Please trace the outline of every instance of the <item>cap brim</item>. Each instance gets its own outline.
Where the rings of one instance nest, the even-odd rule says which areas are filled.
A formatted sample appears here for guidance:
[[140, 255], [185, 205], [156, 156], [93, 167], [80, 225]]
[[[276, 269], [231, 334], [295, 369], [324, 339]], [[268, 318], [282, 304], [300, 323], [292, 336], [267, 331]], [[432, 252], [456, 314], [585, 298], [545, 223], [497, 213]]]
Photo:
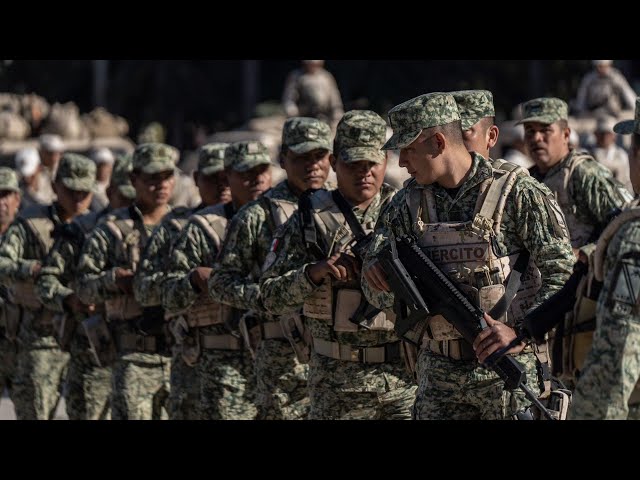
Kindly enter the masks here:
[[74, 191], [91, 192], [95, 192], [97, 186], [94, 180], [87, 180], [68, 178], [64, 178], [61, 180], [63, 185], [69, 189]]
[[20, 188], [11, 186], [0, 186], [0, 192], [5, 191], [19, 192], [21, 191]]
[[411, 144], [411, 143], [417, 139], [422, 131], [422, 129], [417, 130], [406, 132], [402, 132], [394, 133], [389, 139], [381, 148], [383, 150], [396, 150], [404, 148]]
[[204, 175], [211, 175], [215, 174], [224, 170], [224, 166], [225, 165], [221, 164], [220, 165], [210, 166], [204, 167], [198, 170], [198, 172]]
[[309, 142], [305, 142], [294, 145], [288, 145], [287, 147], [292, 151], [297, 154], [301, 154], [309, 152], [313, 150], [320, 149], [324, 149], [330, 152], [333, 150], [332, 146], [324, 142], [311, 141]]
[[618, 134], [630, 134], [634, 133], [635, 129], [635, 120], [626, 120], [618, 123], [613, 126], [613, 131]]
[[129, 185], [121, 185], [117, 187], [120, 194], [129, 199], [135, 199], [136, 197], [136, 191], [134, 187]]
[[346, 163], [352, 163], [360, 161], [368, 161], [380, 164], [384, 163], [387, 154], [383, 151], [372, 147], [352, 147], [340, 150], [340, 158]]
[[258, 159], [239, 163], [231, 167], [234, 171], [242, 173], [251, 170], [251, 169], [261, 165], [272, 165], [270, 159], [256, 160]]

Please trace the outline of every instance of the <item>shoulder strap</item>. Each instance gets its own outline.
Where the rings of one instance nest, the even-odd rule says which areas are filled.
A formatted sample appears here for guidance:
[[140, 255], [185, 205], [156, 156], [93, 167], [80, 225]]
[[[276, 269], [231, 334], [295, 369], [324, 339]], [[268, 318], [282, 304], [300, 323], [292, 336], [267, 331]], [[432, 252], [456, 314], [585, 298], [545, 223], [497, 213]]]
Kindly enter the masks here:
[[226, 227], [228, 222], [226, 218], [210, 213], [208, 214], [196, 214], [192, 215], [191, 220], [198, 224], [214, 243], [214, 244], [219, 251], [225, 235]]
[[601, 282], [604, 281], [604, 260], [606, 256], [608, 244], [613, 237], [623, 225], [635, 219], [640, 218], [640, 208], [631, 208], [631, 209], [624, 211], [614, 218], [604, 230], [597, 242], [594, 257], [594, 275], [595, 279]]
[[322, 237], [317, 235], [315, 223], [312, 212], [312, 205], [311, 198], [317, 190], [309, 189], [299, 197], [298, 206], [298, 210], [300, 215], [303, 240], [310, 252], [320, 260], [326, 258], [325, 252], [327, 247]]
[[365, 231], [360, 223], [357, 219], [354, 213], [352, 208], [340, 192], [336, 189], [331, 192], [332, 197], [334, 201], [344, 216], [352, 232], [357, 240], [358, 240], [366, 235]]
[[53, 243], [53, 231], [54, 227], [53, 218], [53, 205], [42, 208], [37, 214], [29, 215], [23, 218], [23, 222], [36, 238], [43, 254], [46, 255]]

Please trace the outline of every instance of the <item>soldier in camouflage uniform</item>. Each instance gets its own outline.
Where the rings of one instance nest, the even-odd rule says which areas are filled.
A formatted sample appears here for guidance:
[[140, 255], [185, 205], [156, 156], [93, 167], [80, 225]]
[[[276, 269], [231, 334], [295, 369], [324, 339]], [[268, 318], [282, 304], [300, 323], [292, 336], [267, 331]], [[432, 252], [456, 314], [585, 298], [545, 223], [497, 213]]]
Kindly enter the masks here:
[[302, 197], [299, 209], [286, 225], [281, 238], [276, 237], [259, 286], [264, 305], [270, 313], [281, 315], [303, 307], [304, 320], [312, 338], [309, 371], [310, 419], [408, 419], [415, 394], [415, 387], [410, 375], [406, 372], [399, 354], [399, 342], [386, 312], [378, 312], [375, 316], [366, 318], [356, 313], [362, 302], [358, 261], [351, 252], [352, 242], [372, 230], [380, 212], [396, 191], [383, 183], [387, 157], [380, 149], [386, 137], [386, 122], [372, 111], [356, 111], [346, 112], [338, 125], [331, 162], [337, 176], [338, 188], [331, 192], [320, 190]]
[[256, 399], [258, 410], [257, 419], [282, 419], [293, 420], [306, 418], [309, 408], [307, 385], [308, 366], [298, 361], [288, 341], [284, 335], [278, 318], [268, 315], [264, 309], [258, 283], [261, 270], [271, 246], [275, 231], [296, 211], [299, 196], [309, 188], [318, 189], [324, 186], [330, 167], [329, 155], [332, 151], [332, 134], [329, 125], [317, 119], [305, 117], [294, 117], [287, 120], [283, 126], [280, 163], [287, 173], [287, 178], [261, 197], [242, 208], [231, 222], [219, 261], [215, 266], [210, 284], [210, 297], [239, 309], [249, 308], [255, 314], [244, 319], [247, 335], [246, 341], [255, 349]]
[[78, 267], [78, 285], [75, 292], [84, 304], [105, 304], [106, 316], [117, 353], [117, 357], [112, 367], [112, 385], [111, 414], [113, 419], [160, 419], [168, 396], [170, 360], [162, 313], [158, 305], [145, 308], [136, 301], [133, 294], [133, 278], [137, 270], [141, 254], [152, 232], [170, 210], [168, 202], [174, 187], [174, 170], [179, 153], [173, 146], [157, 143], [140, 144], [133, 152], [131, 180], [136, 192], [136, 202], [129, 207], [113, 211], [111, 217], [96, 227], [84, 244]]
[[207, 284], [215, 261], [220, 251], [228, 223], [240, 207], [256, 199], [271, 187], [270, 160], [266, 146], [254, 141], [232, 143], [224, 152], [224, 166], [231, 189], [232, 202], [205, 208], [193, 215], [174, 246], [169, 271], [163, 286], [163, 304], [169, 314], [183, 314], [184, 323], [174, 325], [172, 331], [178, 340], [183, 360], [189, 365], [195, 367], [195, 373], [200, 382], [200, 405], [199, 418], [207, 420], [218, 419], [253, 419], [256, 414], [254, 399], [255, 381], [251, 356], [240, 338], [237, 328], [239, 319], [243, 312], [212, 300], [208, 294], [209, 288]]
[[[162, 284], [168, 272], [171, 250], [191, 214], [208, 206], [215, 205], [230, 197], [230, 192], [223, 166], [225, 149], [228, 145], [224, 143], [213, 143], [202, 146], [199, 152], [198, 170], [194, 175], [203, 203], [192, 209], [182, 207], [174, 208], [171, 213], [164, 218], [161, 224], [153, 233], [146, 247], [134, 280], [134, 293], [137, 300], [144, 308], [162, 304]], [[170, 379], [170, 390], [167, 408], [169, 418], [178, 420], [197, 419], [199, 396], [199, 384], [193, 368], [185, 363], [177, 349], [172, 349], [172, 357]], [[165, 315], [167, 321], [171, 322], [171, 316]]]
[[495, 112], [492, 92], [485, 90], [466, 90], [450, 92], [455, 99], [461, 120], [461, 126], [463, 134], [463, 140], [465, 145], [469, 151], [473, 151], [488, 159], [490, 150], [497, 142], [499, 134], [499, 129], [494, 123]]
[[[596, 328], [591, 348], [574, 392], [573, 401], [569, 414], [569, 419], [640, 419], [640, 313], [637, 307], [640, 293], [640, 203], [637, 198], [605, 229], [598, 241], [595, 253], [591, 262], [596, 280], [604, 282], [597, 301]], [[632, 134], [632, 144], [629, 158], [631, 179], [635, 193], [640, 191], [640, 99], [636, 99], [635, 119], [618, 123], [613, 129], [620, 134]]]
[[53, 205], [45, 206], [35, 205], [22, 212], [17, 221], [8, 229], [0, 249], [0, 280], [9, 287], [10, 302], [20, 309], [22, 314], [18, 335], [19, 349], [17, 360], [16, 380], [14, 385], [16, 414], [19, 419], [52, 419], [60, 396], [59, 388], [62, 383], [69, 355], [61, 350], [54, 336], [53, 312], [43, 306], [36, 294], [34, 283], [41, 271], [41, 266], [53, 243], [55, 235], [76, 216], [88, 209], [95, 184], [95, 164], [87, 158], [76, 154], [65, 154], [60, 161], [53, 186], [58, 199]]
[[[525, 311], [548, 297], [561, 287], [569, 276], [574, 261], [561, 212], [550, 191], [516, 166], [488, 160], [473, 151], [470, 155], [463, 142], [459, 115], [454, 98], [447, 93], [431, 93], [414, 98], [395, 107], [388, 114], [394, 133], [383, 149], [401, 149], [400, 163], [413, 177], [397, 195], [381, 215], [363, 267], [363, 290], [371, 303], [380, 308], [389, 308], [394, 304], [385, 273], [374, 257], [388, 244], [390, 236], [412, 235], [437, 265], [456, 281], [481, 290], [475, 271], [482, 275], [483, 285], [503, 283], [519, 253], [527, 249], [532, 257], [517, 295], [508, 312], [507, 324], [487, 317], [488, 328], [478, 336], [473, 346], [464, 341], [442, 316], [427, 318], [430, 327], [422, 339], [417, 365], [418, 388], [413, 416], [418, 419], [498, 419], [507, 417], [526, 405], [522, 392], [504, 392], [504, 382], [494, 373], [481, 367], [480, 363], [492, 352], [507, 345], [514, 337]], [[536, 378], [534, 354], [522, 344], [510, 351], [525, 366], [529, 379]], [[488, 310], [489, 304], [481, 303], [483, 309]], [[485, 198], [478, 199], [481, 191]]]
[[100, 367], [89, 350], [90, 345], [81, 322], [91, 314], [104, 314], [104, 306], [87, 305], [81, 302], [74, 290], [74, 280], [78, 275], [77, 266], [83, 243], [99, 222], [107, 218], [112, 210], [129, 206], [135, 199], [135, 192], [129, 178], [131, 167], [131, 157], [120, 157], [111, 173], [110, 184], [106, 192], [110, 202], [108, 206], [99, 212], [90, 212], [78, 217], [71, 223], [64, 226], [58, 233], [52, 248], [45, 260], [39, 277], [36, 283], [36, 292], [43, 305], [54, 312], [64, 314], [69, 325], [62, 326], [58, 340], [62, 348], [70, 353], [70, 360], [66, 380], [66, 392], [65, 397], [67, 414], [70, 420], [91, 420], [110, 419], [111, 368], [107, 366]]
[[[15, 359], [17, 351], [16, 341], [8, 339], [6, 335], [7, 324], [16, 324], [20, 320], [15, 317], [16, 312], [5, 308], [5, 304], [8, 300], [7, 290], [4, 285], [0, 285], [0, 396], [6, 387], [12, 396], [12, 387], [16, 364]], [[0, 167], [0, 241], [15, 218], [21, 203], [21, 198], [17, 175], [15, 171], [6, 167]], [[7, 315], [13, 315], [15, 318], [7, 318]]]

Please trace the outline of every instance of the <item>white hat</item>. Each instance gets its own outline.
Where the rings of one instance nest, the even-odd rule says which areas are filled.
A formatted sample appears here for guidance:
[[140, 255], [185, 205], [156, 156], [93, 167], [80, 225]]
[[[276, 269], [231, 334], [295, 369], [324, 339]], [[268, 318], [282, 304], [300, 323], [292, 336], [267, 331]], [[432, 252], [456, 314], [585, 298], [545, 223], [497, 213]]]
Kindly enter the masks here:
[[48, 152], [62, 152], [65, 148], [62, 139], [59, 135], [53, 134], [44, 134], [39, 137], [39, 144], [41, 149]]
[[613, 60], [592, 60], [592, 64], [595, 66], [602, 65], [611, 65], [613, 62]]
[[16, 170], [17, 170], [23, 178], [34, 174], [40, 164], [40, 159], [38, 151], [34, 148], [25, 148], [16, 152], [14, 161]]
[[114, 156], [110, 149], [105, 147], [95, 149], [91, 153], [91, 159], [97, 164], [106, 163], [113, 164], [115, 160]]

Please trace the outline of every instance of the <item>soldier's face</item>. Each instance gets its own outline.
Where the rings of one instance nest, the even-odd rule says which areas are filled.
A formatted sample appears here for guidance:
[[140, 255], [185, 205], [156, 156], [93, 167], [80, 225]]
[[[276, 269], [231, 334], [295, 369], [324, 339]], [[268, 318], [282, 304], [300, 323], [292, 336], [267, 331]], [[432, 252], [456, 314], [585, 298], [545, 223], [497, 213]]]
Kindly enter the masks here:
[[330, 168], [330, 154], [328, 150], [324, 149], [315, 149], [305, 153], [297, 154], [289, 149], [283, 157], [283, 167], [287, 174], [287, 181], [294, 193], [298, 195], [310, 188], [318, 189], [322, 188], [328, 176]]
[[259, 165], [245, 172], [238, 172], [232, 169], [227, 170], [227, 174], [234, 204], [237, 208], [251, 201], [256, 199], [271, 187], [271, 165], [263, 164], [265, 165]]
[[640, 193], [640, 136], [634, 133], [632, 140], [629, 157], [630, 177], [634, 192], [637, 194]]
[[489, 158], [489, 151], [496, 144], [498, 137], [498, 127], [483, 119], [482, 119], [470, 128], [462, 131], [464, 144], [468, 151], [474, 151], [481, 155], [485, 158]]
[[231, 199], [231, 192], [227, 175], [225, 171], [221, 171], [210, 175], [206, 175], [199, 173], [196, 174], [196, 181], [202, 201], [206, 206], [222, 203], [228, 203]]
[[[19, 208], [20, 204], [20, 193], [10, 190], [0, 190], [0, 227], [6, 229], [10, 223], [12, 223]], [[5, 233], [2, 230], [0, 233]]]
[[424, 185], [429, 185], [438, 181], [442, 176], [446, 174], [446, 169], [441, 155], [442, 149], [440, 148], [436, 137], [437, 133], [433, 133], [433, 129], [429, 130], [425, 130], [416, 140], [406, 147], [400, 150], [399, 162], [399, 166], [406, 168], [409, 174], [416, 179], [417, 183]]
[[570, 129], [561, 127], [557, 122], [549, 125], [537, 122], [528, 122], [524, 124], [525, 134], [525, 141], [529, 155], [536, 164], [541, 173], [545, 173], [566, 156], [569, 152], [569, 143]]
[[370, 200], [379, 192], [383, 182], [386, 168], [386, 160], [381, 164], [368, 161], [358, 161], [349, 163], [345, 163], [342, 159], [334, 157], [334, 168], [336, 173], [338, 188], [345, 198], [353, 205], [359, 205]]
[[93, 196], [91, 192], [80, 191], [72, 190], [60, 183], [55, 183], [54, 185], [58, 203], [59, 203], [67, 216], [72, 217], [83, 213], [88, 210], [90, 204]]
[[152, 208], [165, 205], [169, 202], [175, 186], [175, 177], [173, 169], [150, 174], [141, 172], [131, 172], [131, 180], [136, 192], [136, 201], [142, 206], [148, 208]]

